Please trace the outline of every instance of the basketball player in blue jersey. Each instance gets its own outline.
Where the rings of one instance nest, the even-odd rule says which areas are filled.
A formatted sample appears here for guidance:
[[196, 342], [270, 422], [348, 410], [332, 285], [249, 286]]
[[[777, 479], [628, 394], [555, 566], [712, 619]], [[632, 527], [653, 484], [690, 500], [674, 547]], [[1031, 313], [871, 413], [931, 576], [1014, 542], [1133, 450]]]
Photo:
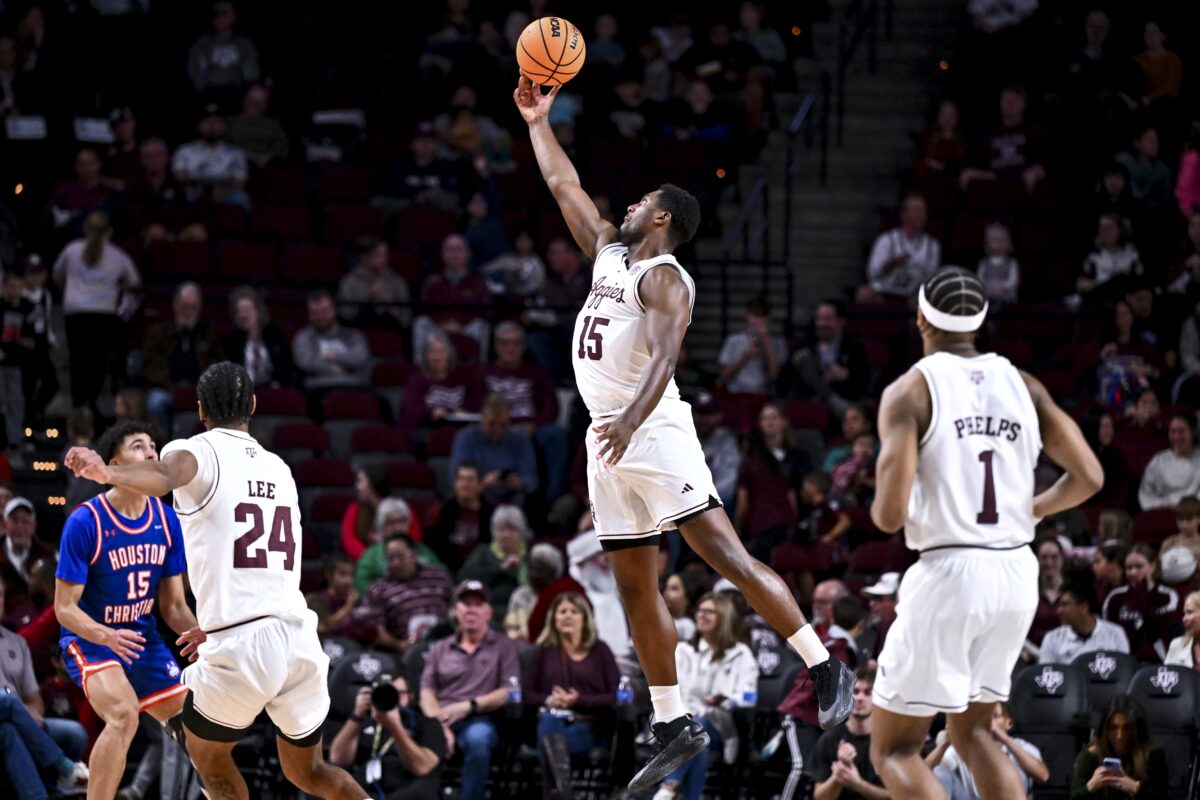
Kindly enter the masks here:
[[681, 399], [673, 374], [690, 319], [696, 288], [672, 252], [694, 236], [700, 220], [699, 202], [682, 188], [667, 184], [630, 205], [619, 229], [601, 217], [549, 125], [548, 114], [560, 86], [543, 95], [541, 88], [522, 77], [513, 99], [528, 127], [536, 160], [576, 242], [593, 262], [592, 289], [576, 320], [573, 365], [578, 389], [594, 421], [588, 436], [588, 482], [596, 533], [609, 559], [629, 620], [635, 648], [648, 682], [655, 718], [652, 729], [660, 749], [630, 783], [631, 790], [649, 789], [705, 749], [719, 746], [719, 733], [708, 720], [688, 717], [679, 686], [675, 658], [676, 630], [658, 588], [658, 554], [662, 531], [678, 530], [693, 551], [741, 591], [754, 609], [799, 652], [815, 684], [820, 726], [829, 729], [846, 720], [854, 705], [855, 674], [831, 656], [804, 617], [786, 584], [768, 567], [750, 556], [719, 500], [693, 425], [690, 406]]
[[[124, 772], [128, 748], [136, 732], [141, 710], [153, 716], [180, 740], [181, 713], [187, 688], [180, 683], [180, 667], [160, 637], [152, 610], [156, 601], [164, 621], [181, 635], [182, 653], [192, 658], [204, 635], [186, 602], [182, 575], [186, 570], [183, 536], [176, 513], [158, 499], [117, 486], [77, 507], [64, 526], [56, 578], [55, 611], [62, 628], [60, 643], [66, 668], [106, 724], [91, 752], [88, 798], [113, 798]], [[158, 460], [150, 427], [140, 422], [119, 422], [102, 436], [97, 447], [100, 457], [111, 466]]]

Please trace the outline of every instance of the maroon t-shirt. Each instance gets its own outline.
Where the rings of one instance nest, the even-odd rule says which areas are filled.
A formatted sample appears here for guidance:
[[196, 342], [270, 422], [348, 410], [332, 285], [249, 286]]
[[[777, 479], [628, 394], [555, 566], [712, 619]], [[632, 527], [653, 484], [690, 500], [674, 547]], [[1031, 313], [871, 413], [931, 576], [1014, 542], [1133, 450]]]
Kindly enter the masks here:
[[401, 426], [411, 429], [434, 423], [432, 413], [435, 408], [442, 407], [451, 410], [465, 410], [476, 406], [473, 382], [469, 371], [460, 368], [452, 371], [445, 379], [433, 379], [419, 372], [411, 374], [405, 384], [404, 406], [401, 410]]
[[797, 517], [788, 499], [788, 493], [793, 487], [782, 474], [773, 471], [757, 457], [749, 456], [742, 461], [738, 477], [738, 486], [748, 491], [747, 535], [755, 536], [775, 527], [797, 524]]
[[70, 211], [85, 211], [104, 206], [113, 198], [113, 191], [102, 185], [89, 188], [82, 187], [76, 180], [60, 182], [55, 188], [48, 203], [53, 207]]
[[464, 324], [485, 314], [491, 303], [491, 295], [484, 280], [476, 274], [469, 273], [457, 281], [451, 281], [443, 273], [431, 275], [424, 283], [421, 293], [422, 302], [433, 307], [430, 311], [431, 317], [440, 324], [449, 321]]
[[480, 370], [481, 398], [494, 393], [506, 398], [510, 405], [512, 423], [517, 424], [532, 423], [539, 427], [553, 422], [558, 418], [559, 406], [553, 380], [545, 369], [535, 364], [524, 363], [517, 368], [508, 369], [492, 364], [483, 366]]

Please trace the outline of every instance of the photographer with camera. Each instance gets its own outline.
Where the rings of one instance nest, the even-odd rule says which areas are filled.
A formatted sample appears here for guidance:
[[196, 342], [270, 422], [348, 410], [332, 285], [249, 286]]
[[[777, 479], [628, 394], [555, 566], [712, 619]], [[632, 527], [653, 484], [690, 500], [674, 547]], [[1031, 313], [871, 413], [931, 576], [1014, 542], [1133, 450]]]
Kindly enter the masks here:
[[389, 800], [436, 800], [438, 795], [440, 767], [445, 758], [446, 743], [440, 723], [423, 715], [413, 700], [405, 678], [382, 675], [373, 685], [360, 689], [356, 697], [352, 716], [348, 718], [331, 743], [329, 753], [330, 763], [349, 769], [357, 780], [377, 796], [381, 794]]

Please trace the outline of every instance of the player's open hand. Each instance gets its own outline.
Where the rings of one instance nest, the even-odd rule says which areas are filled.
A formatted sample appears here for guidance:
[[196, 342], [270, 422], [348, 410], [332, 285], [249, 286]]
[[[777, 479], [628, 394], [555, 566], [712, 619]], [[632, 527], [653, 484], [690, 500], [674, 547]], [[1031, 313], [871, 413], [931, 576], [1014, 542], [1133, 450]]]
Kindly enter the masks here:
[[100, 484], [109, 484], [109, 474], [107, 465], [96, 451], [86, 447], [72, 447], [68, 452], [65, 458], [65, 466], [73, 471], [76, 477], [88, 479]]
[[561, 85], [553, 87], [548, 94], [543, 94], [541, 85], [535, 84], [529, 79], [521, 76], [513, 96], [514, 100], [523, 119], [530, 125], [548, 116], [549, 111]]
[[636, 427], [620, 416], [617, 420], [591, 428], [597, 435], [596, 442], [601, 446], [596, 458], [607, 467], [613, 466], [619, 462], [629, 447], [632, 437], [636, 431]]
[[105, 640], [102, 644], [110, 650], [122, 661], [127, 665], [132, 665], [133, 661], [139, 659], [144, 649], [145, 638], [135, 630], [120, 628], [108, 630]]
[[181, 646], [180, 655], [191, 661], [195, 661], [198, 656], [198, 647], [207, 640], [207, 636], [205, 632], [198, 628], [193, 628], [181, 634], [177, 640], [176, 644]]

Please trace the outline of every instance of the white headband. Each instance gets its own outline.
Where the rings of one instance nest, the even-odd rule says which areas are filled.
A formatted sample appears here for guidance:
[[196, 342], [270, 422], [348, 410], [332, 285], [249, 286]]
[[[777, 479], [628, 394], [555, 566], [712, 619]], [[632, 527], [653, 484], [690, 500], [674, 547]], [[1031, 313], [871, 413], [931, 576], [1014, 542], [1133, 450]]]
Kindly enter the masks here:
[[967, 333], [976, 331], [982, 326], [988, 311], [988, 304], [986, 299], [982, 309], [978, 313], [968, 316], [952, 315], [934, 308], [925, 296], [924, 287], [921, 285], [918, 296], [919, 307], [927, 322], [940, 330], [951, 332]]

